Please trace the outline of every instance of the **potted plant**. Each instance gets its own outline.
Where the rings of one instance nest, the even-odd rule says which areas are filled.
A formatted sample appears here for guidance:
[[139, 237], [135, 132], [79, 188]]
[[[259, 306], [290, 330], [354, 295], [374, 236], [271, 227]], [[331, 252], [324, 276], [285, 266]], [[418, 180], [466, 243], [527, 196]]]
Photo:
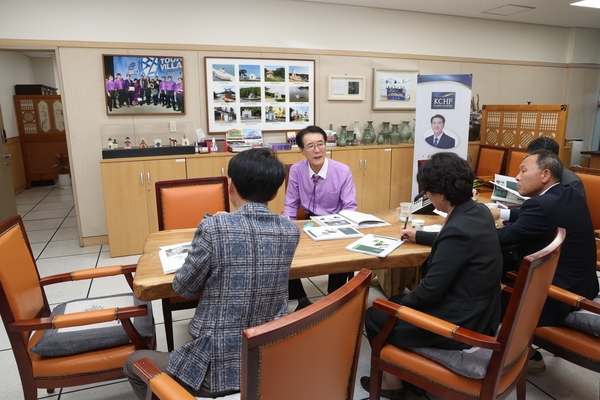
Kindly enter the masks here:
[[58, 170], [58, 184], [60, 188], [65, 188], [71, 186], [71, 181], [69, 173], [70, 173], [70, 167], [69, 158], [67, 154], [59, 153], [55, 155], [56, 162], [52, 167]]

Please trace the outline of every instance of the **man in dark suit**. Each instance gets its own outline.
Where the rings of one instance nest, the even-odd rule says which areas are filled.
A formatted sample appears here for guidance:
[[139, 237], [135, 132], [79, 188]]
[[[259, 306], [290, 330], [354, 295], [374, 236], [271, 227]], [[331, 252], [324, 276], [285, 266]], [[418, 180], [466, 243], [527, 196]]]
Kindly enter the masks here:
[[430, 145], [437, 148], [445, 149], [449, 149], [455, 147], [455, 140], [443, 132], [445, 124], [445, 117], [439, 114], [437, 114], [432, 117], [430, 121], [432, 130], [434, 134], [425, 138], [426, 142]]
[[[538, 251], [548, 245], [552, 240], [558, 227], [566, 228], [566, 234], [556, 272], [552, 284], [591, 299], [595, 297], [599, 290], [598, 280], [596, 274], [596, 246], [590, 213], [585, 200], [572, 186], [566, 186], [561, 183], [563, 167], [557, 155], [547, 150], [536, 150], [527, 155], [520, 167], [520, 172], [516, 177], [519, 194], [529, 197], [519, 209], [496, 211], [492, 211], [495, 217], [507, 219], [513, 223], [497, 231], [501, 247], [517, 245], [519, 266], [523, 257]], [[537, 326], [552, 326], [560, 324], [574, 308], [567, 304], [548, 298]], [[543, 372], [545, 366], [539, 352], [536, 356], [537, 369], [530, 368], [534, 372]]]

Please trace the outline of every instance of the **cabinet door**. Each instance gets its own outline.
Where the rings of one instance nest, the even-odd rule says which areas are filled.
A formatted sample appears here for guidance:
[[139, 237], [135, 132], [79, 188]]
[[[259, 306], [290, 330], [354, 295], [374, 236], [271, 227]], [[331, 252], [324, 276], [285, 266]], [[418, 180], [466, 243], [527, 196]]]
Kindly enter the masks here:
[[390, 184], [392, 152], [391, 148], [380, 148], [376, 149], [362, 150], [363, 167], [362, 198], [361, 211], [367, 213], [373, 213], [387, 210], [391, 207], [389, 202], [390, 194]]
[[158, 232], [158, 219], [155, 189], [155, 183], [159, 181], [182, 179], [186, 179], [186, 160], [182, 158], [180, 159], [173, 159], [150, 161], [144, 162], [146, 189], [146, 200], [148, 213], [146, 217], [149, 222], [150, 232]]
[[150, 231], [148, 217], [148, 209], [146, 199], [146, 180], [143, 161], [130, 162], [106, 163], [101, 165], [103, 188], [111, 257], [138, 254], [142, 253], [145, 240]]
[[356, 199], [358, 206], [358, 211], [364, 212], [362, 195], [363, 179], [363, 169], [364, 161], [362, 155], [363, 151], [359, 150], [347, 151], [339, 151], [333, 150], [331, 156], [334, 160], [345, 164], [350, 167], [354, 180], [356, 191]]
[[412, 147], [404, 147], [402, 148], [394, 148], [392, 151], [392, 157], [390, 187], [390, 207], [394, 208], [398, 206], [400, 202], [407, 201], [411, 201], [412, 183], [413, 178], [416, 174], [416, 170], [413, 174], [413, 158], [414, 152]]
[[217, 176], [227, 176], [227, 166], [232, 156], [228, 154], [228, 155], [215, 154], [213, 155], [207, 154], [209, 155], [201, 155], [197, 157], [189, 157], [186, 161], [187, 177], [190, 178], [216, 177]]

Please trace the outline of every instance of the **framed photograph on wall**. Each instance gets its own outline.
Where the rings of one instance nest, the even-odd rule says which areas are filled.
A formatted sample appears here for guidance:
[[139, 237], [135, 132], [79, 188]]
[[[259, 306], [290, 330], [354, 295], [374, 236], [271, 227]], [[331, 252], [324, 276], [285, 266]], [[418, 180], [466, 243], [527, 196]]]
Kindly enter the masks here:
[[209, 134], [226, 132], [231, 129], [257, 129], [263, 132], [297, 130], [307, 125], [314, 124], [315, 104], [315, 89], [314, 60], [223, 58], [205, 57], [206, 99]]
[[126, 55], [103, 55], [104, 87], [106, 102], [106, 111], [108, 116], [119, 115], [185, 115], [185, 98], [183, 66], [183, 57], [134, 56]]
[[418, 71], [385, 70], [381, 69], [373, 69], [373, 99], [372, 110], [412, 110], [416, 109], [416, 90]]
[[365, 76], [345, 76], [329, 75], [329, 81], [328, 100], [356, 100], [361, 101], [365, 99], [365, 93], [366, 89], [365, 84]]

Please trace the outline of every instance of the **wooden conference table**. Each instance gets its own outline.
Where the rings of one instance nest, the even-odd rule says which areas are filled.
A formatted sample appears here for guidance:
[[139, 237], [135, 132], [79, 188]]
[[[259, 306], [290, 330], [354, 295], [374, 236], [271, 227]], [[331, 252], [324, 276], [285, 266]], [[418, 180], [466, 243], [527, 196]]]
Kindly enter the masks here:
[[[315, 242], [302, 231], [300, 241], [291, 264], [290, 279], [315, 276], [327, 274], [357, 271], [363, 268], [374, 270], [398, 268], [419, 267], [430, 253], [430, 247], [409, 242], [406, 242], [384, 258], [375, 257], [345, 250], [345, 247], [357, 239], [332, 240]], [[173, 274], [164, 275], [158, 254], [158, 250], [162, 246], [191, 241], [195, 231], [195, 227], [190, 229], [168, 230], [151, 233], [146, 239], [144, 246], [143, 254], [139, 260], [133, 284], [135, 296], [141, 300], [147, 301], [176, 296], [172, 288]], [[362, 234], [372, 233], [385, 236], [398, 237], [400, 226], [395, 209], [374, 214], [393, 225], [389, 226], [361, 229]], [[430, 225], [443, 222], [443, 218], [436, 215], [413, 215], [413, 217], [425, 220], [425, 225]], [[296, 221], [301, 230], [306, 221]], [[396, 279], [396, 286], [404, 284]], [[387, 274], [381, 273], [380, 280]]]

